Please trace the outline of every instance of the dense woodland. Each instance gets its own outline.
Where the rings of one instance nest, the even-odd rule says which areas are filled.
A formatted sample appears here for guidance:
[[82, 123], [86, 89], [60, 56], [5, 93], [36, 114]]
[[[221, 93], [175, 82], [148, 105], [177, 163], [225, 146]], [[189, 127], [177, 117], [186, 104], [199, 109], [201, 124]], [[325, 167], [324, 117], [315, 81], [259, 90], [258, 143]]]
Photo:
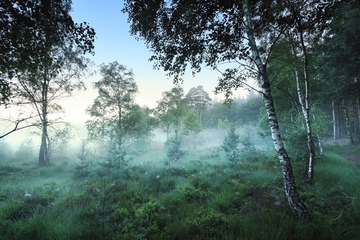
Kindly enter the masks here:
[[[174, 82], [174, 87], [162, 93], [154, 109], [139, 105], [134, 101], [138, 90], [136, 75], [126, 63], [110, 62], [97, 66], [87, 57], [95, 52], [94, 41], [96, 30], [87, 23], [75, 23], [70, 16], [71, 1], [58, 0], [50, 1], [1, 1], [0, 10], [1, 40], [0, 81], [1, 109], [13, 109], [23, 112], [17, 116], [0, 117], [4, 129], [0, 136], [0, 239], [360, 239], [360, 215], [356, 203], [360, 196], [359, 186], [360, 156], [360, 91], [359, 78], [360, 6], [358, 1], [283, 0], [279, 1], [171, 1], [125, 0], [122, 12], [127, 14], [130, 32], [137, 39], [145, 42], [151, 53], [155, 68], [164, 70]], [[89, 120], [84, 124], [86, 135], [76, 147], [71, 142], [74, 137], [74, 127], [61, 119], [63, 99], [86, 89], [82, 81], [96, 69], [101, 77], [92, 85], [98, 94], [86, 110]], [[181, 86], [183, 74], [190, 69], [195, 76], [206, 66], [221, 74], [214, 92], [226, 96], [226, 101], [215, 101], [194, 79], [194, 87], [187, 92]], [[37, 136], [38, 144], [27, 138], [13, 151], [5, 139], [18, 131], [26, 131]], [[239, 88], [250, 90], [247, 98], [233, 98], [233, 91]], [[248, 84], [250, 80], [258, 83], [255, 88]]]

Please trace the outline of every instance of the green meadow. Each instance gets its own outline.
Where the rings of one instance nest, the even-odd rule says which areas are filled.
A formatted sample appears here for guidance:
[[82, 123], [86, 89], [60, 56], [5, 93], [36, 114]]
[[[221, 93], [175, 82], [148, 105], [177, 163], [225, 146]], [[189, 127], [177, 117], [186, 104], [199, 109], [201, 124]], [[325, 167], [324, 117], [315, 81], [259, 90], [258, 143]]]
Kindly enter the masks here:
[[360, 218], [359, 199], [360, 163], [347, 157], [359, 154], [359, 146], [327, 144], [323, 155], [316, 159], [314, 180], [311, 186], [305, 184], [305, 161], [292, 161], [298, 189], [311, 215], [311, 221], [299, 221], [294, 218], [284, 194], [282, 176], [280, 166], [274, 153], [270, 148], [256, 149], [253, 154], [243, 153], [238, 164], [230, 164], [221, 148], [217, 147], [186, 151], [183, 157], [176, 162], [172, 162], [167, 159], [163, 144], [153, 142], [144, 150], [133, 155], [128, 165], [119, 168], [113, 167], [110, 171], [98, 164], [102, 156], [88, 155], [85, 164], [76, 157], [56, 158], [49, 167], [38, 167], [35, 159], [5, 159], [0, 166], [0, 239], [126, 239], [298, 239], [360, 239]]

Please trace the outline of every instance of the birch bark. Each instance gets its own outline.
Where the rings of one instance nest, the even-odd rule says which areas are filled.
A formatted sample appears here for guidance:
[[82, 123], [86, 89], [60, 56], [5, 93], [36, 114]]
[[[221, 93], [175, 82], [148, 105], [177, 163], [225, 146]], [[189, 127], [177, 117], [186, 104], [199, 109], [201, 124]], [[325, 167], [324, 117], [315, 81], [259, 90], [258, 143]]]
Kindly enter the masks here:
[[245, 17], [246, 31], [252, 55], [252, 59], [254, 62], [258, 71], [259, 83], [264, 101], [270, 127], [272, 139], [281, 165], [285, 192], [289, 205], [297, 219], [309, 219], [309, 214], [307, 209], [300, 198], [296, 189], [295, 180], [291, 164], [290, 159], [285, 149], [280, 132], [277, 118], [271, 93], [270, 83], [267, 75], [265, 66], [261, 59], [258, 47], [255, 39], [251, 14], [249, 9], [248, 0], [243, 0], [243, 8]]

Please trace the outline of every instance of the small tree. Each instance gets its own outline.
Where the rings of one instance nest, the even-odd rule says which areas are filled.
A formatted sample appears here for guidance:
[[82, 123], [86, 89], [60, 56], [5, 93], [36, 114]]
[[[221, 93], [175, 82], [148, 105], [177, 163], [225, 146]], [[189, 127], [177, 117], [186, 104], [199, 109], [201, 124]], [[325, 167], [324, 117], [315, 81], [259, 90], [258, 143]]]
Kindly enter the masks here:
[[191, 142], [193, 146], [194, 150], [198, 144], [199, 136], [199, 135], [202, 130], [202, 125], [199, 118], [197, 114], [194, 110], [190, 110], [184, 120], [184, 128], [183, 133], [191, 138]]
[[80, 164], [77, 164], [75, 167], [75, 171], [77, 175], [78, 176], [82, 177], [86, 176], [89, 172], [91, 168], [91, 162], [89, 159], [90, 153], [91, 153], [87, 146], [86, 140], [82, 140], [80, 148], [80, 150], [76, 155], [76, 157], [80, 160]]
[[181, 138], [177, 131], [178, 130], [175, 130], [175, 134], [167, 140], [166, 144], [167, 148], [167, 157], [172, 161], [177, 162], [180, 158], [184, 156], [185, 152], [185, 151], [181, 149]]
[[240, 156], [240, 151], [238, 146], [240, 142], [240, 138], [239, 134], [236, 133], [236, 129], [234, 124], [232, 124], [229, 129], [228, 132], [228, 133], [225, 137], [223, 143], [221, 147], [222, 147], [226, 154], [227, 159], [229, 160], [231, 165], [236, 165], [239, 160]]

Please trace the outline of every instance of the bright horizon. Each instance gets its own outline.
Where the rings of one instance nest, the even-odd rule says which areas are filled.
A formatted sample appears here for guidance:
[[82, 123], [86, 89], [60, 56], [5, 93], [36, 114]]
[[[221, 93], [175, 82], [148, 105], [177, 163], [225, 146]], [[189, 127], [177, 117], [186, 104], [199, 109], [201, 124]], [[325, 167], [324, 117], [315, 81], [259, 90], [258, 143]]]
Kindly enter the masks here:
[[[148, 60], [151, 55], [150, 50], [146, 48], [145, 42], [136, 40], [129, 32], [129, 25], [127, 21], [127, 15], [121, 12], [123, 5], [123, 1], [113, 0], [101, 1], [75, 0], [73, 2], [71, 15], [75, 23], [87, 22], [95, 29], [96, 35], [94, 46], [95, 56], [87, 55], [95, 64], [93, 70], [97, 71], [99, 65], [103, 63], [107, 64], [111, 62], [116, 61], [130, 69], [132, 69], [135, 76], [134, 78], [139, 88], [139, 92], [136, 97], [135, 102], [141, 106], [146, 106], [150, 108], [156, 107], [157, 103], [162, 97], [162, 92], [171, 90], [175, 86], [172, 79], [168, 78], [163, 70], [154, 70], [153, 63]], [[89, 78], [81, 79], [85, 84], [87, 90], [74, 93], [72, 97], [63, 99], [58, 103], [64, 107], [63, 121], [75, 124], [84, 124], [90, 117], [85, 113], [86, 108], [90, 106], [97, 95], [97, 91], [92, 88], [92, 84], [101, 79], [101, 75], [97, 73]], [[223, 94], [215, 95], [214, 90], [217, 85], [219, 73], [209, 68], [204, 67], [200, 73], [198, 73], [193, 77], [189, 68], [183, 77], [184, 81], [181, 85], [183, 87], [185, 94], [193, 87], [202, 85], [204, 90], [208, 92], [212, 100], [224, 100]], [[13, 133], [3, 139], [9, 143], [18, 142], [28, 136], [32, 128]], [[0, 113], [0, 117], [16, 119], [19, 113], [17, 108], [13, 107], [8, 110], [1, 109]], [[235, 91], [233, 97], [240, 98], [245, 98], [248, 94], [248, 90], [240, 89]], [[0, 122], [0, 135], [12, 128], [11, 126], [6, 128], [8, 123]], [[256, 84], [249, 82], [253, 87]]]

